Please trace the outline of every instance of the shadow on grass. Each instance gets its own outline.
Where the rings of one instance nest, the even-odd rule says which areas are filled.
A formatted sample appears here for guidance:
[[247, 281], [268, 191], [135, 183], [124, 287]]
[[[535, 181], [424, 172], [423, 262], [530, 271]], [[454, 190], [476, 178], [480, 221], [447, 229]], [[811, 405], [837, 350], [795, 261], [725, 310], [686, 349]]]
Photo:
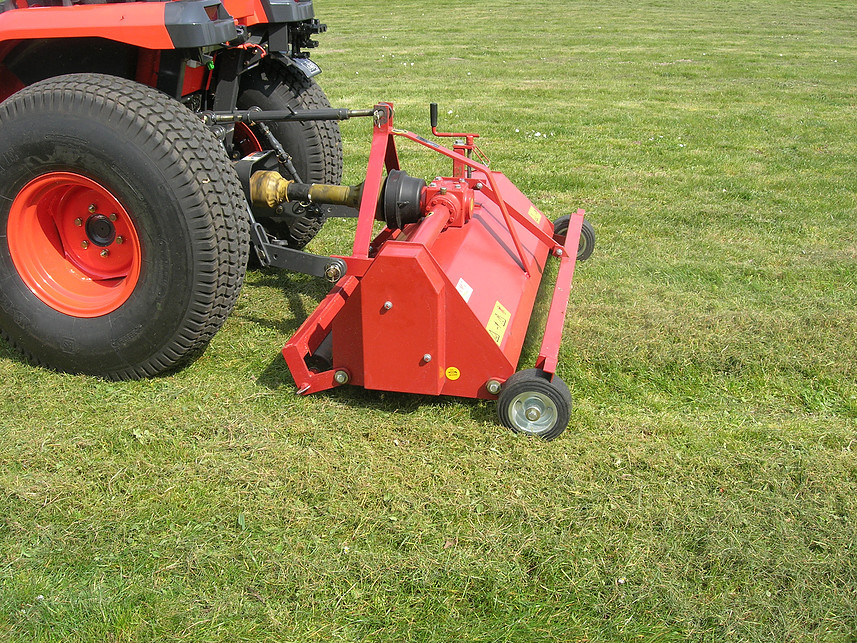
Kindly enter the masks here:
[[[493, 405], [486, 406], [475, 399], [369, 390], [356, 386], [344, 386], [313, 394], [315, 396], [324, 396], [348, 407], [400, 415], [413, 415], [427, 408], [440, 408], [457, 402], [468, 410], [469, 416], [474, 422], [491, 424], [496, 423]], [[277, 355], [257, 378], [257, 383], [272, 390], [276, 390], [286, 386], [294, 389], [295, 383], [282, 355]]]

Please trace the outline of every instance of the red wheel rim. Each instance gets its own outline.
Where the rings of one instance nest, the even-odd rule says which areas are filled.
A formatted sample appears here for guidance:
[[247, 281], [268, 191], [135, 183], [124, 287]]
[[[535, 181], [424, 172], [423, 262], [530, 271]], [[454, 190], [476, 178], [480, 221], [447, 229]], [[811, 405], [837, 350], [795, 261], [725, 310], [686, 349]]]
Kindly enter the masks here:
[[7, 237], [11, 258], [23, 282], [42, 301], [53, 309], [71, 316], [88, 318], [102, 316], [119, 308], [133, 292], [139, 278], [141, 263], [141, 247], [135, 227], [126, 210], [109, 190], [95, 181], [72, 172], [50, 172], [30, 181], [13, 200], [8, 218]]

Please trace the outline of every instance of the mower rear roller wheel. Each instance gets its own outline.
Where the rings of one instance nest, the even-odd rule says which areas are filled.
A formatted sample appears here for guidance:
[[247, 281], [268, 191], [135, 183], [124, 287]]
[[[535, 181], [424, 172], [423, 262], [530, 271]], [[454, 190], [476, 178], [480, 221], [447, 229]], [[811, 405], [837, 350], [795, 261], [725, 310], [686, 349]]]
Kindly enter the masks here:
[[529, 434], [548, 440], [552, 440], [562, 433], [568, 425], [572, 403], [570, 392], [565, 383], [556, 375], [550, 376], [540, 369], [528, 369], [513, 374], [503, 385], [498, 401], [498, 414], [500, 423], [516, 432]]
[[[343, 166], [341, 133], [336, 121], [307, 121], [302, 122], [273, 122], [269, 124], [271, 131], [292, 159], [301, 181], [306, 183], [340, 184]], [[237, 105], [239, 109], [248, 109], [255, 106], [265, 110], [298, 110], [326, 108], [330, 105], [322, 89], [298, 70], [273, 60], [266, 60], [257, 68], [243, 75]], [[301, 249], [319, 232], [325, 219], [307, 213], [307, 208], [293, 210], [293, 217], [275, 216], [272, 211], [256, 208], [253, 214], [271, 233], [287, 242], [290, 247]], [[241, 155], [271, 148], [263, 135], [251, 127], [236, 127], [236, 144]], [[286, 208], [300, 207], [300, 204], [285, 204]]]
[[0, 333], [33, 361], [54, 369], [124, 379], [155, 375], [174, 367], [201, 350], [227, 318], [240, 292], [249, 249], [249, 223], [241, 186], [221, 144], [188, 109], [158, 91], [121, 78], [94, 74], [74, 74], [42, 81], [18, 92], [0, 106], [0, 193], [11, 197], [0, 202]]
[[[584, 220], [583, 222], [576, 258], [579, 261], [586, 261], [591, 255], [595, 246], [595, 232], [593, 226], [588, 220]], [[554, 223], [554, 234], [561, 235], [567, 234], [570, 221], [570, 215], [565, 215], [558, 218]]]

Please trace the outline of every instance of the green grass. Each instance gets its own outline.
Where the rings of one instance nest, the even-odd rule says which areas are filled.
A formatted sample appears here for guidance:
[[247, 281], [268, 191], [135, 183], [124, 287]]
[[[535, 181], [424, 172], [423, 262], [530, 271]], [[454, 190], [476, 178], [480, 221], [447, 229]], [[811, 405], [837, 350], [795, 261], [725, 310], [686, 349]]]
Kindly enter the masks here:
[[[252, 271], [235, 313], [199, 360], [176, 374], [147, 381], [114, 383], [31, 368], [0, 344], [0, 639], [47, 641], [572, 641], [857, 641], [857, 182], [857, 5], [839, 1], [517, 1], [316, 0], [317, 14], [330, 26], [313, 58], [325, 69], [320, 81], [335, 105], [356, 108], [393, 100], [399, 126], [425, 132], [432, 99], [441, 105], [441, 128], [476, 130], [490, 159], [553, 217], [583, 206], [598, 230], [597, 251], [576, 273], [558, 373], [570, 384], [576, 405], [568, 431], [552, 444], [526, 439], [496, 426], [492, 404], [346, 389], [299, 399], [278, 350], [325, 293], [324, 284], [299, 275]], [[368, 149], [368, 123], [344, 122], [347, 182], [361, 181]], [[347, 251], [352, 222], [334, 221], [312, 245], [318, 252]], [[405, 149], [405, 168], [426, 178], [450, 170], [441, 159]]]

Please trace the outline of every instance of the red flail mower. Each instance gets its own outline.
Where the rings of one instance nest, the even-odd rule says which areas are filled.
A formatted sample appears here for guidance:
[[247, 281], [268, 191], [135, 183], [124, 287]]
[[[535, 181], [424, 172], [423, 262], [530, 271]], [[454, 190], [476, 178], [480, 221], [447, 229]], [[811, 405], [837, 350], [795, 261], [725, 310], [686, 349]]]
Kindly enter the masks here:
[[[360, 205], [352, 255], [340, 258], [348, 270], [282, 350], [301, 395], [349, 383], [377, 390], [498, 400], [500, 422], [515, 430], [553, 439], [567, 427], [571, 405], [569, 389], [556, 374], [558, 353], [576, 259], [588, 257], [594, 238], [589, 230], [581, 248], [579, 241], [585, 221], [583, 209], [553, 224], [501, 173], [473, 160], [475, 134], [441, 134], [437, 132], [437, 109], [432, 105], [432, 133], [464, 138], [451, 151], [408, 131], [393, 128], [393, 105], [381, 103], [374, 108], [374, 132], [365, 182], [337, 197], [318, 195], [332, 203]], [[515, 372], [547, 259], [552, 255], [559, 258], [560, 267], [535, 368]], [[397, 137], [416, 143], [452, 159], [453, 174], [427, 182], [410, 176], [400, 169], [396, 146]], [[371, 240], [372, 225], [379, 218], [387, 227]], [[313, 186], [307, 192], [311, 200], [322, 187]]]
[[[552, 439], [567, 427], [571, 406], [569, 389], [555, 373], [575, 262], [592, 253], [595, 235], [582, 210], [551, 223], [502, 173], [492, 170], [475, 144], [476, 134], [438, 133], [436, 105], [431, 110], [432, 134], [456, 138], [452, 150], [393, 126], [393, 105], [384, 102], [364, 110], [333, 109], [312, 77], [321, 72], [305, 52], [326, 28], [314, 18], [311, 0], [179, 0], [167, 2], [115, 2], [63, 0], [5, 0], [0, 5], [0, 201], [0, 335], [34, 362], [55, 369], [117, 379], [140, 378], [170, 371], [198, 355], [229, 315], [240, 293], [251, 247], [262, 266], [292, 270], [328, 279], [334, 287], [282, 350], [300, 395], [349, 384], [377, 390], [498, 400], [499, 421], [513, 430]], [[366, 180], [358, 186], [341, 186], [341, 139], [336, 120], [372, 117], [374, 126]], [[539, 352], [533, 368], [515, 372], [547, 262], [552, 255], [560, 262]], [[351, 254], [323, 257], [303, 250], [328, 217], [357, 217]], [[409, 176], [399, 165], [397, 138], [451, 159], [452, 175], [427, 181]]]

